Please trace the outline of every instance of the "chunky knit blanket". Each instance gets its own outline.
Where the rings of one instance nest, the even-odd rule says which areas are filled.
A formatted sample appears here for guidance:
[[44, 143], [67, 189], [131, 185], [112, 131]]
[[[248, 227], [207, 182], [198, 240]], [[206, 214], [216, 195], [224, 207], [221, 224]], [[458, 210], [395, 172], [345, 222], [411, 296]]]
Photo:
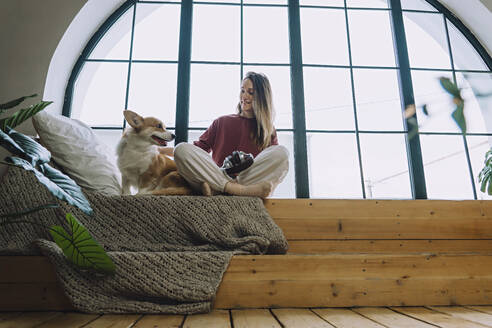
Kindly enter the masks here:
[[281, 254], [287, 251], [287, 242], [282, 232], [267, 213], [260, 198], [218, 196], [210, 197], [188, 196], [111, 196], [99, 193], [85, 192], [94, 212], [94, 216], [87, 216], [76, 208], [54, 198], [46, 188], [39, 183], [32, 173], [16, 168], [10, 168], [0, 183], [0, 214], [20, 211], [48, 203], [60, 203], [60, 208], [42, 210], [28, 215], [24, 218], [49, 226], [63, 222], [65, 213], [70, 212], [90, 231], [92, 235], [104, 248], [115, 263], [117, 273], [113, 276], [102, 276], [75, 268], [66, 258], [43, 227], [24, 223], [0, 227], [0, 254], [23, 255], [45, 254], [56, 267], [57, 276], [66, 294], [76, 309], [87, 313], [161, 313], [190, 314], [210, 311], [218, 286], [233, 254]]

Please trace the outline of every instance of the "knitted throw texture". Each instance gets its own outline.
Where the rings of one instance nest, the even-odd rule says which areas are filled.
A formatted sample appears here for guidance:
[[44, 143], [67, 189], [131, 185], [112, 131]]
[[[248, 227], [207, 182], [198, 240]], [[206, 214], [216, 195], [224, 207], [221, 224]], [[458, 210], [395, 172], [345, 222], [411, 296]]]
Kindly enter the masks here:
[[41, 253], [48, 257], [55, 266], [59, 281], [69, 299], [77, 310], [90, 313], [163, 313], [186, 314], [210, 312], [218, 286], [233, 254], [284, 254], [287, 250], [287, 242], [281, 230], [273, 221], [259, 198], [223, 196], [206, 197], [194, 196], [111, 196], [100, 193], [84, 191], [94, 211], [94, 216], [88, 216], [76, 208], [56, 199], [30, 172], [17, 168], [10, 168], [0, 183], [0, 214], [16, 212], [49, 203], [58, 203], [61, 208], [40, 210], [22, 218], [41, 223], [47, 226], [65, 224], [65, 213], [72, 213], [104, 248], [115, 263], [117, 273], [113, 276], [103, 276], [77, 269], [65, 258], [60, 248], [54, 243], [46, 230], [34, 225], [22, 223], [0, 227], [0, 255], [37, 255]]

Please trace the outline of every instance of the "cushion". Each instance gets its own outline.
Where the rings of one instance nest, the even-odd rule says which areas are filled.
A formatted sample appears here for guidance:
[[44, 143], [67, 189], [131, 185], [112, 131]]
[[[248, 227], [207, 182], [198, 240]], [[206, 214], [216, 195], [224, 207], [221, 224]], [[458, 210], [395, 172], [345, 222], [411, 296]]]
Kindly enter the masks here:
[[121, 175], [114, 162], [113, 151], [99, 139], [92, 129], [84, 123], [80, 121], [59, 115], [54, 115], [42, 110], [32, 118], [34, 127], [40, 138], [41, 144], [47, 148], [52, 154], [52, 158], [62, 169], [69, 176], [81, 187], [90, 190], [103, 192], [109, 194], [121, 194]]

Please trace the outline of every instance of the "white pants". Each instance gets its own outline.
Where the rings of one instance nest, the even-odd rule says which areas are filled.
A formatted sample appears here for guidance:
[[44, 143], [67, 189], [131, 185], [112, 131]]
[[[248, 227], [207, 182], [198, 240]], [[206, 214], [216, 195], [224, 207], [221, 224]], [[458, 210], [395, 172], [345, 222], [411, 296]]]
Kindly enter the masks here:
[[179, 143], [174, 150], [174, 158], [179, 172], [183, 177], [195, 190], [200, 191], [203, 182], [207, 182], [214, 191], [224, 192], [225, 184], [232, 181], [244, 185], [250, 185], [266, 181], [273, 183], [273, 190], [285, 177], [289, 168], [288, 160], [289, 154], [288, 150], [284, 146], [278, 145], [270, 146], [257, 155], [253, 163], [248, 169], [241, 171], [235, 179], [232, 178], [216, 165], [210, 154], [195, 145], [186, 143]]

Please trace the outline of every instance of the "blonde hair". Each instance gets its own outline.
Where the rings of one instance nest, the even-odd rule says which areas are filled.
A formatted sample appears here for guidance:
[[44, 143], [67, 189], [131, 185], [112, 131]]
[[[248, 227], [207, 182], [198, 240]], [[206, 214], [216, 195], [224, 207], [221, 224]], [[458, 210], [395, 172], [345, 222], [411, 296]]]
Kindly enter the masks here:
[[[272, 93], [270, 83], [267, 77], [263, 73], [248, 72], [242, 81], [249, 79], [252, 83], [254, 89], [252, 107], [256, 120], [257, 127], [252, 136], [253, 139], [261, 150], [262, 150], [270, 146], [272, 135], [276, 132], [273, 125], [274, 115], [274, 111], [272, 99]], [[241, 104], [238, 102], [237, 109], [238, 113], [241, 114]]]

